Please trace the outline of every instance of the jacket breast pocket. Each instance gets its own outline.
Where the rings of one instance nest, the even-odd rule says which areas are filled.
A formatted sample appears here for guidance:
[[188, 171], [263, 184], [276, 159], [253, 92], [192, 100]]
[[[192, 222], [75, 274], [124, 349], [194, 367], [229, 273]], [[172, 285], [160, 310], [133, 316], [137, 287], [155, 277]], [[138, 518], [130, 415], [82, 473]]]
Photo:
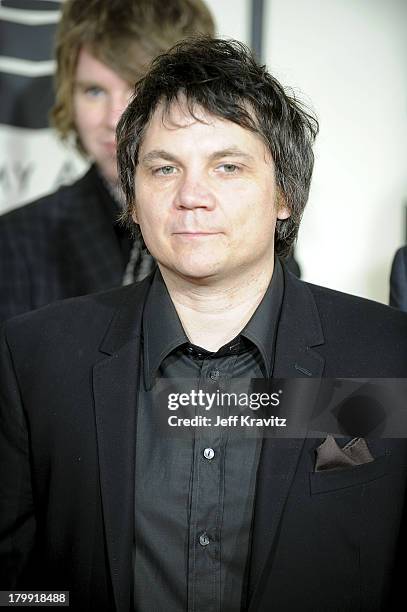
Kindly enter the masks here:
[[310, 473], [310, 484], [311, 494], [319, 494], [362, 485], [382, 477], [386, 474], [388, 456], [384, 455], [374, 459], [374, 461], [361, 465], [348, 468]]

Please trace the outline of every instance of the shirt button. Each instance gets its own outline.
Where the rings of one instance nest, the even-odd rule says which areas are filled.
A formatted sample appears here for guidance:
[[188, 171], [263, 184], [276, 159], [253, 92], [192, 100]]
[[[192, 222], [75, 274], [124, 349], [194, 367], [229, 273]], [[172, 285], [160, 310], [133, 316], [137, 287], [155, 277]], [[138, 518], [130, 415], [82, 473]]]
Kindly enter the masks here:
[[206, 547], [210, 542], [208, 535], [205, 533], [203, 533], [199, 538], [199, 543], [202, 545], [200, 546]]
[[203, 452], [204, 457], [208, 460], [212, 460], [215, 455], [215, 453], [213, 449], [211, 448], [205, 448]]
[[220, 374], [219, 370], [214, 369], [216, 370], [212, 370], [209, 375], [211, 379], [215, 381], [219, 379]]

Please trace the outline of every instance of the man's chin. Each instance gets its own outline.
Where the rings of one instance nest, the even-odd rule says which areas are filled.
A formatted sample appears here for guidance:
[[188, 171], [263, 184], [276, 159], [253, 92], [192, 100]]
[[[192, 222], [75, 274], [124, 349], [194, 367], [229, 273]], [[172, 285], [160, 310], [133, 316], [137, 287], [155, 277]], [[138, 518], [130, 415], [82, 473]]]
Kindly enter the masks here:
[[210, 265], [206, 264], [207, 265], [168, 265], [170, 266], [160, 265], [160, 268], [163, 268], [169, 272], [173, 278], [199, 285], [207, 285], [216, 283], [221, 276], [221, 270], [219, 270], [219, 266]]

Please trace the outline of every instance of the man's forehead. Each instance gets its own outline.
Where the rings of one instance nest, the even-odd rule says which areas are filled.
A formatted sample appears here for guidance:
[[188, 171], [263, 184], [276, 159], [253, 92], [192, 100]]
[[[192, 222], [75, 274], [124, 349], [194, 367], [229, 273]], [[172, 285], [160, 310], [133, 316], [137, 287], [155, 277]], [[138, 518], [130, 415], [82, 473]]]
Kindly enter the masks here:
[[162, 159], [185, 163], [194, 160], [215, 160], [222, 157], [239, 158], [249, 167], [256, 168], [259, 173], [265, 163], [264, 170], [269, 172], [270, 167], [274, 173], [273, 157], [261, 134], [208, 111], [203, 107], [196, 104], [191, 107], [185, 101], [167, 104], [160, 103], [156, 108], [140, 140], [137, 158], [137, 166], [141, 163], [147, 165], [158, 159]]
[[208, 130], [203, 129], [202, 132], [212, 133], [214, 139], [218, 140], [222, 139], [222, 135], [230, 139], [235, 139], [240, 142], [244, 140], [248, 143], [251, 141], [264, 147], [264, 142], [260, 134], [256, 132], [229, 120], [222, 116], [211, 112], [197, 103], [188, 103], [184, 96], [168, 103], [160, 101], [152, 115], [144, 131], [144, 135], [140, 144], [142, 146], [148, 140], [163, 136], [170, 140], [175, 131], [183, 134], [185, 129], [192, 127], [207, 126]]
[[224, 120], [221, 116], [216, 115], [210, 112], [202, 106], [197, 103], [189, 103], [184, 96], [180, 96], [169, 102], [161, 100], [157, 105], [151, 117], [148, 125], [162, 126], [167, 129], [176, 129], [190, 126], [198, 122], [203, 124], [212, 125], [217, 122]]
[[108, 84], [114, 89], [128, 88], [133, 90], [133, 86], [127, 81], [123, 77], [119, 72], [99, 57], [93, 49], [83, 45], [80, 50], [78, 56], [74, 73], [74, 81], [99, 82]]

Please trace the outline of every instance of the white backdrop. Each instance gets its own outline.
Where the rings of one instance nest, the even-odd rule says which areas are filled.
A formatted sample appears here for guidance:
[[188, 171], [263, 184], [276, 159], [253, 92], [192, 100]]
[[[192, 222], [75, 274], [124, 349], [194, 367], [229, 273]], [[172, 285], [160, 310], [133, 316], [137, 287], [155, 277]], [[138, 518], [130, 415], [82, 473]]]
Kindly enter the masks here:
[[316, 163], [310, 199], [300, 232], [297, 254], [306, 280], [388, 303], [388, 283], [391, 261], [396, 249], [404, 240], [404, 207], [407, 201], [407, 2], [402, 0], [273, 0], [267, 3], [268, 9], [265, 22], [266, 40], [265, 56], [269, 67], [283, 83], [292, 85], [304, 92], [313, 105], [320, 120], [320, 132], [316, 147]]

